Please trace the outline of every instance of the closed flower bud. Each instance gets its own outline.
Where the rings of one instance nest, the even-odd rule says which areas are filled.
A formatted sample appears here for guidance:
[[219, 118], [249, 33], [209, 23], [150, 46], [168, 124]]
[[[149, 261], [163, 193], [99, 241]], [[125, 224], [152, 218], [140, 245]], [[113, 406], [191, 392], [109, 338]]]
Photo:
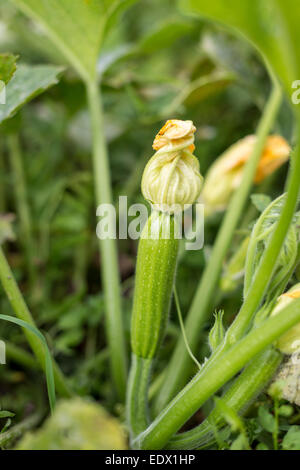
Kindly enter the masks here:
[[215, 351], [220, 344], [221, 344], [224, 338], [225, 334], [225, 330], [223, 324], [223, 315], [224, 313], [225, 312], [221, 311], [215, 314], [215, 322], [212, 328], [209, 333], [209, 345], [212, 351]]
[[[293, 327], [289, 330], [277, 340], [276, 345], [278, 349], [282, 352], [286, 354], [292, 354], [300, 350], [300, 323]], [[271, 315], [272, 316], [277, 314], [280, 312], [292, 302], [296, 299], [300, 298], [300, 283], [297, 284], [287, 292], [279, 297], [276, 305]]]
[[149, 161], [145, 168], [142, 180], [142, 192], [145, 198], [158, 210], [163, 212], [174, 213], [184, 210], [187, 206], [191, 205], [198, 199], [202, 185], [202, 179], [198, 159], [193, 155], [194, 147], [194, 137], [195, 127], [191, 121], [169, 120], [158, 133], [154, 140], [153, 147], [157, 151]]
[[[241, 183], [244, 167], [252, 153], [257, 137], [252, 134], [240, 140], [232, 146], [216, 160], [210, 168], [206, 177], [202, 193], [202, 197], [203, 201], [206, 206], [206, 212], [211, 213], [224, 210], [228, 204], [231, 196], [234, 191]], [[274, 135], [268, 137], [255, 174], [254, 183], [257, 185], [289, 159], [290, 148], [285, 139], [278, 135]]]

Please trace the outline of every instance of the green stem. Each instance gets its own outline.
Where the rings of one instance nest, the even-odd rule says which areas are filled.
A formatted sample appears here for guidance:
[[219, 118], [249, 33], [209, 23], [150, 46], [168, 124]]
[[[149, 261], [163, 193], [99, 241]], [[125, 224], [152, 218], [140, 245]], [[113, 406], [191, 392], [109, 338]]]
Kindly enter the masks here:
[[[256, 143], [251, 156], [246, 165], [240, 186], [235, 193], [232, 198], [220, 229], [211, 254], [209, 262], [204, 272], [190, 308], [185, 324], [185, 329], [191, 350], [195, 352], [199, 341], [201, 329], [207, 319], [216, 291], [217, 286], [225, 257], [230, 245], [240, 217], [243, 212], [253, 181], [256, 169], [267, 137], [273, 124], [281, 102], [282, 96], [279, 85], [275, 83], [273, 89], [258, 126]], [[156, 410], [158, 411], [163, 408], [179, 389], [186, 383], [191, 371], [191, 360], [186, 350], [183, 338], [178, 343], [171, 359], [161, 392], [158, 396], [156, 404]]]
[[[12, 272], [1, 247], [0, 248], [0, 279], [12, 308], [17, 318], [35, 327], [36, 327], [34, 320], [17, 285]], [[45, 350], [43, 345], [33, 332], [24, 329], [24, 333], [32, 350], [36, 357], [41, 367], [45, 369], [46, 359]], [[70, 390], [65, 378], [55, 361], [53, 359], [54, 378], [57, 391], [62, 396], [67, 397], [71, 396]]]
[[215, 393], [253, 358], [283, 334], [300, 321], [300, 300], [296, 300], [292, 304], [288, 305], [280, 314], [267, 320], [258, 328], [252, 331], [245, 337], [233, 346], [220, 357], [218, 361], [213, 363], [210, 367], [204, 367], [192, 380], [172, 401], [159, 415], [151, 425], [137, 439], [136, 445], [143, 449], [151, 450], [163, 448], [168, 442], [173, 434], [175, 434], [190, 417]]
[[[241, 415], [245, 414], [249, 407], [270, 381], [277, 370], [282, 359], [282, 355], [276, 350], [270, 348], [257, 356], [244, 370], [222, 397], [222, 401], [231, 409], [235, 412]], [[215, 430], [223, 427], [226, 423], [222, 414], [216, 406], [206, 420], [198, 426], [190, 431], [184, 433], [178, 434], [172, 438], [167, 447], [169, 449], [191, 449], [207, 447], [211, 447], [215, 442]]]
[[148, 390], [152, 367], [153, 360], [151, 359], [139, 357], [132, 353], [132, 360], [129, 377], [127, 395], [127, 414], [128, 412], [127, 421], [131, 434], [132, 439], [146, 429], [149, 424], [148, 394]]
[[9, 154], [13, 176], [14, 192], [16, 201], [16, 205], [20, 226], [20, 240], [24, 250], [29, 283], [31, 292], [35, 290], [37, 276], [36, 275], [36, 270], [34, 262], [36, 251], [32, 234], [32, 223], [28, 200], [26, 180], [24, 172], [22, 157], [19, 140], [17, 133], [12, 133], [7, 136], [8, 142]]
[[[117, 248], [115, 240], [107, 238], [99, 241], [101, 260], [102, 279], [106, 305], [106, 327], [108, 344], [110, 351], [111, 368], [113, 379], [117, 389], [120, 398], [125, 400], [127, 367], [125, 341], [122, 315], [121, 308], [121, 297], [119, 277]], [[112, 204], [111, 180], [110, 175], [108, 155], [105, 142], [102, 106], [98, 84], [92, 81], [87, 83], [87, 93], [92, 125], [93, 139], [93, 169], [96, 200], [97, 206], [101, 204]]]

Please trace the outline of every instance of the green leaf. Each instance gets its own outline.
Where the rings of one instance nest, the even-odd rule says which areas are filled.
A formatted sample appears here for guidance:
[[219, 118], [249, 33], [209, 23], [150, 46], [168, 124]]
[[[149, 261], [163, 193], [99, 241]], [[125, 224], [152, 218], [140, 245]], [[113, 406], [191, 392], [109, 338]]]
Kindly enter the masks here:
[[300, 426], [291, 426], [287, 433], [284, 437], [282, 444], [282, 448], [285, 450], [300, 450]]
[[235, 78], [232, 74], [225, 71], [217, 70], [209, 74], [201, 77], [187, 84], [170, 103], [161, 110], [161, 114], [163, 117], [171, 115], [178, 112], [178, 109], [182, 106], [196, 105], [203, 100], [216, 93], [223, 90], [232, 83]]
[[223, 340], [225, 335], [225, 330], [223, 324], [223, 318], [224, 312], [225, 311], [221, 310], [217, 312], [214, 314], [215, 320], [214, 324], [209, 333], [209, 345], [212, 351], [216, 350]]
[[263, 212], [268, 206], [271, 202], [271, 200], [270, 196], [263, 194], [253, 194], [252, 193], [251, 198], [253, 204], [259, 212]]
[[10, 81], [16, 70], [16, 62], [18, 57], [12, 54], [4, 53], [5, 54], [0, 54], [0, 80], [6, 84]]
[[260, 450], [262, 451], [269, 450], [268, 446], [264, 443], [259, 443], [256, 447], [255, 451], [256, 450]]
[[222, 0], [206, 1], [208, 0], [181, 0], [180, 4], [185, 12], [194, 13], [222, 23], [233, 28], [250, 40], [267, 60], [272, 65], [273, 69], [282, 80], [289, 94], [291, 93], [291, 85], [293, 81], [299, 79], [300, 75], [300, 51], [298, 46], [300, 39], [299, 25], [300, 21], [300, 11], [295, 0], [270, 0], [263, 2], [260, 0], [228, 0], [225, 2]]
[[14, 413], [7, 411], [0, 411], [0, 419], [12, 417], [16, 416], [15, 415]]
[[0, 123], [11, 117], [26, 103], [52, 86], [58, 83], [58, 76], [63, 71], [62, 67], [47, 65], [33, 66], [21, 65], [17, 70], [15, 74], [6, 87], [6, 105], [0, 105]]
[[243, 434], [240, 434], [232, 443], [230, 447], [230, 450], [245, 450], [246, 448], [245, 442], [245, 438]]
[[146, 53], [153, 53], [160, 50], [164, 48], [170, 47], [174, 41], [185, 34], [188, 34], [192, 29], [192, 24], [185, 21], [175, 20], [168, 21], [156, 26], [147, 34], [142, 38], [136, 48], [141, 52]]
[[258, 411], [258, 418], [259, 422], [264, 429], [271, 433], [275, 432], [276, 428], [276, 421], [274, 417], [265, 407], [261, 406]]
[[132, 0], [46, 0], [11, 0], [28, 16], [42, 24], [48, 35], [59, 49], [64, 55], [70, 64], [74, 67], [84, 80], [93, 80], [96, 76], [96, 66], [100, 48], [104, 34], [108, 32], [118, 17], [119, 13], [133, 2]]

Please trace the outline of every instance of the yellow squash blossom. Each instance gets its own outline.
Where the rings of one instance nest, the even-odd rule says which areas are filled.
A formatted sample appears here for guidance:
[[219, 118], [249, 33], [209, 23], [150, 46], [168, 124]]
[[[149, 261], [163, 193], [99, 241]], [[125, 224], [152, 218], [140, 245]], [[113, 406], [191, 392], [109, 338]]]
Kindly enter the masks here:
[[[251, 155], [257, 138], [254, 134], [240, 140], [232, 146], [216, 160], [210, 168], [206, 177], [202, 193], [202, 199], [206, 207], [206, 213], [211, 213], [224, 210], [228, 203], [233, 192], [241, 183], [244, 167]], [[257, 185], [289, 159], [290, 147], [284, 138], [278, 135], [273, 135], [268, 137], [255, 174], [254, 183]]]
[[[293, 327], [280, 337], [276, 344], [276, 345], [283, 353], [288, 354], [292, 354], [300, 349], [300, 323]], [[300, 298], [300, 283], [294, 286], [287, 292], [283, 294], [278, 298], [276, 306], [271, 315], [272, 316], [277, 314], [294, 300]]]

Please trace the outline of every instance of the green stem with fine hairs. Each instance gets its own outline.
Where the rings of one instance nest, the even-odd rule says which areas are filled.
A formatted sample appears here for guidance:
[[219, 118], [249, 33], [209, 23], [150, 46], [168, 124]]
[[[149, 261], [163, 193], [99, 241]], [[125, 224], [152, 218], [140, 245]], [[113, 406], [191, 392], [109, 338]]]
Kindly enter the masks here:
[[[118, 263], [118, 258], [116, 240], [108, 238], [99, 241], [99, 245], [101, 257], [101, 266], [102, 280], [105, 299], [106, 328], [108, 344], [110, 351], [111, 370], [113, 379], [120, 399], [124, 400], [126, 392], [127, 366], [126, 350], [121, 305], [121, 296]], [[112, 204], [111, 180], [110, 175], [108, 155], [104, 131], [104, 122], [100, 92], [98, 82], [90, 80], [86, 82], [88, 101], [92, 125], [93, 141], [93, 171], [96, 201], [97, 207], [101, 204]]]
[[253, 330], [245, 337], [235, 344], [220, 357], [218, 361], [214, 362], [210, 367], [203, 367], [189, 383], [169, 404], [157, 417], [149, 427], [141, 434], [137, 438], [135, 442], [136, 447], [148, 450], [161, 449], [165, 447], [171, 438], [182, 426], [200, 407], [253, 358], [283, 334], [300, 321], [300, 300], [298, 299], [284, 309], [277, 316], [269, 318], [258, 328]]
[[[222, 401], [231, 409], [240, 415], [244, 415], [253, 402], [268, 384], [274, 375], [282, 360], [282, 355], [279, 351], [269, 348], [253, 359], [222, 397]], [[191, 449], [207, 447], [211, 447], [215, 442], [215, 430], [221, 429], [226, 423], [222, 414], [216, 406], [206, 420], [195, 428], [189, 431], [175, 435], [170, 441], [167, 446], [168, 449]]]
[[144, 358], [137, 356], [132, 352], [132, 358], [127, 391], [127, 422], [130, 427], [131, 439], [139, 434], [146, 429], [149, 424], [148, 392], [153, 361], [151, 358]]
[[[253, 183], [255, 172], [267, 137], [273, 124], [281, 102], [282, 96], [281, 90], [278, 84], [274, 82], [272, 91], [257, 129], [257, 139], [251, 156], [246, 165], [241, 183], [231, 200], [213, 248], [209, 261], [201, 279], [185, 322], [185, 329], [189, 345], [194, 354], [197, 348], [202, 327], [210, 312], [210, 308], [213, 302], [223, 263], [239, 220], [242, 214]], [[186, 383], [191, 371], [191, 359], [187, 351], [182, 338], [178, 342], [168, 367], [163, 386], [157, 398], [155, 405], [156, 412], [159, 412], [182, 386]]]

